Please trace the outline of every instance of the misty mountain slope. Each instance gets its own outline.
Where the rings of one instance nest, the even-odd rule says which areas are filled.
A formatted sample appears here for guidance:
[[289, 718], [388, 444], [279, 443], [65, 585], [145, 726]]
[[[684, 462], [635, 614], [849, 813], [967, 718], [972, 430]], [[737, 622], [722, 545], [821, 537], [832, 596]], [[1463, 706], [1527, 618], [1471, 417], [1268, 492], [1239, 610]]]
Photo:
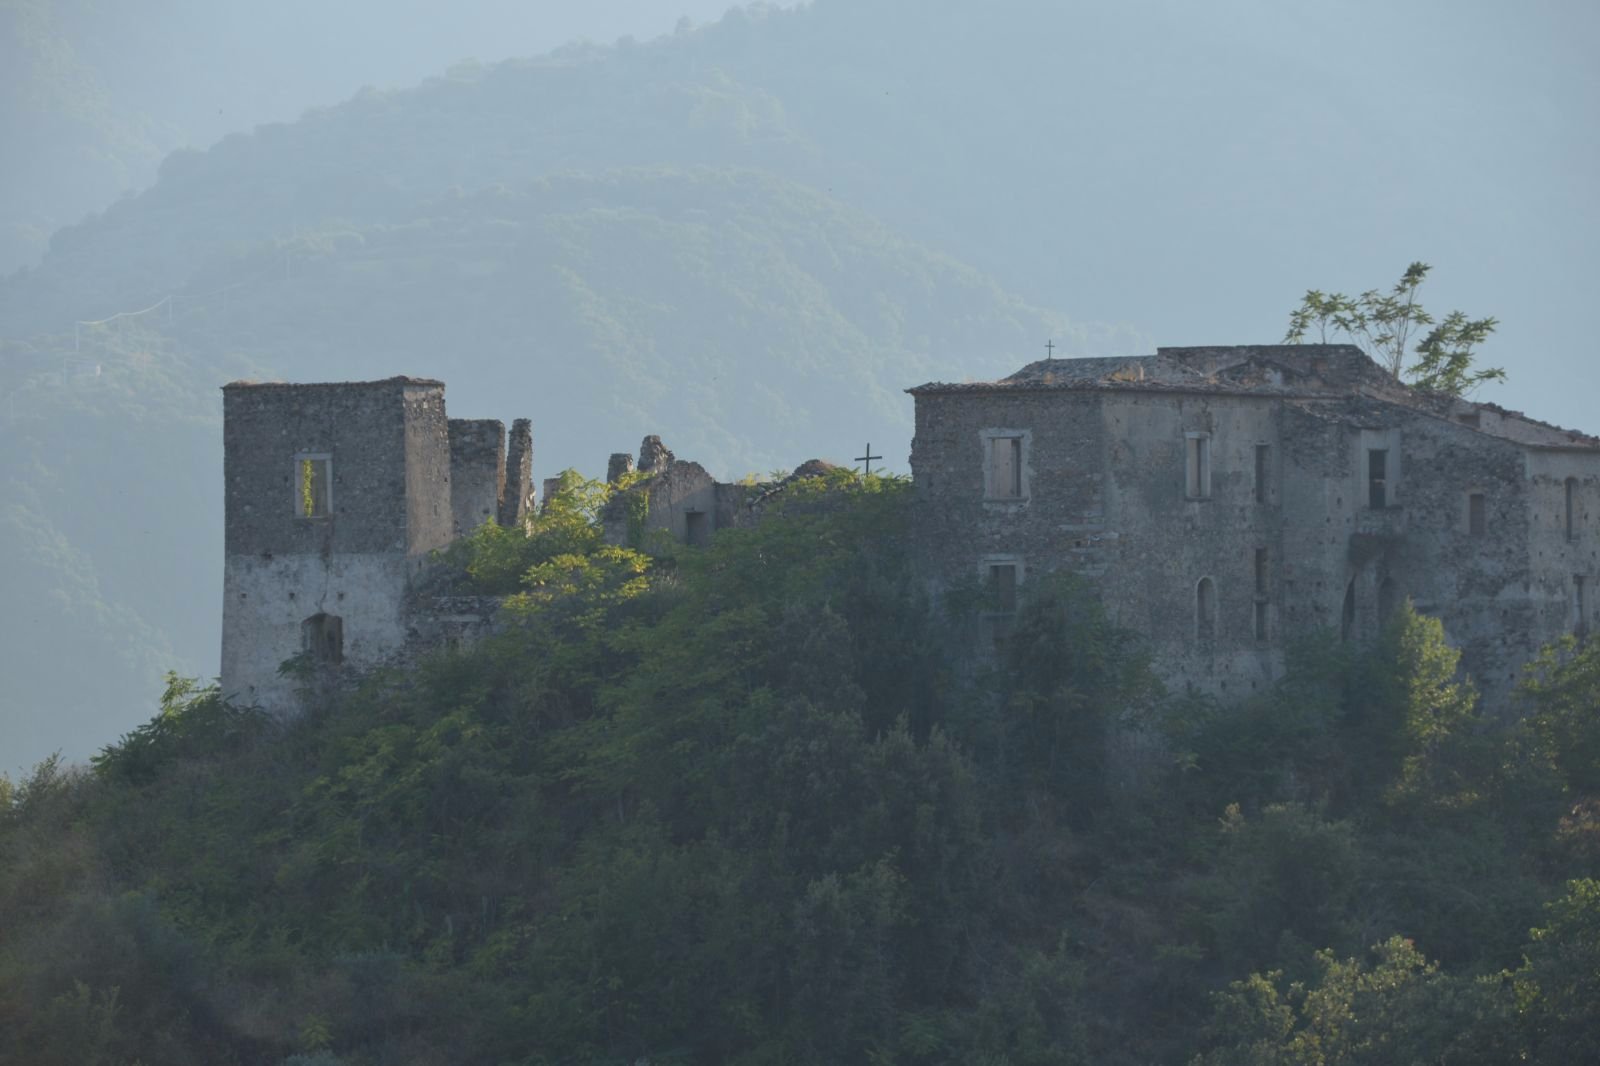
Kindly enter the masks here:
[[767, 169], [794, 178], [823, 172], [814, 152], [786, 125], [781, 106], [763, 93], [734, 84], [721, 70], [661, 74], [649, 62], [626, 63], [612, 50], [588, 48], [569, 56], [487, 68], [467, 65], [410, 91], [363, 94], [339, 106], [313, 111], [296, 123], [271, 125], [225, 139], [207, 152], [179, 151], [164, 160], [155, 186], [55, 235], [41, 265], [0, 285], [0, 328], [13, 335], [55, 329], [77, 317], [97, 318], [159, 297], [188, 281], [210, 259], [262, 240], [285, 240], [334, 219], [361, 224], [408, 222], [419, 200], [572, 170], [594, 171], [634, 165], [715, 165]]
[[[521, 414], [505, 404], [532, 403], [542, 456], [587, 468], [649, 427], [721, 469], [766, 468], [882, 429], [908, 430], [904, 387], [933, 378], [999, 372], [1052, 335], [1079, 351], [1106, 338], [1011, 297], [976, 271], [894, 234], [876, 221], [813, 190], [754, 171], [652, 169], [557, 177], [429, 203], [407, 225], [343, 226], [256, 248], [204, 271], [209, 284], [241, 283], [222, 305], [177, 314], [174, 335], [196, 352], [230, 346], [294, 379], [328, 371], [364, 378], [406, 369], [447, 378], [453, 410]], [[563, 417], [549, 400], [586, 405], [582, 419]]]
[[83, 205], [105, 203], [137, 185], [160, 157], [161, 135], [148, 117], [109, 91], [92, 62], [73, 46], [93, 4], [58, 0], [3, 0], [0, 4], [0, 143], [16, 154], [0, 171], [0, 275], [38, 255], [46, 248], [51, 232], [80, 215]]
[[[847, 461], [869, 439], [902, 471], [911, 408], [901, 389], [928, 379], [1002, 373], [1051, 335], [1064, 350], [1086, 351], [1114, 340], [1019, 300], [970, 267], [921, 245], [813, 188], [755, 170], [655, 167], [557, 176], [416, 201], [395, 213], [405, 222], [332, 222], [287, 239], [214, 249], [170, 299], [139, 315], [34, 338], [9, 350], [12, 416], [0, 419], [0, 443], [47, 457], [24, 475], [50, 487], [37, 495], [37, 515], [94, 567], [105, 604], [135, 609], [182, 663], [214, 670], [221, 567], [218, 384], [241, 375], [324, 381], [417, 372], [445, 378], [453, 415], [534, 419], [536, 472], [545, 477], [570, 464], [598, 474], [609, 451], [633, 448], [647, 431], [727, 477], [791, 466], [814, 455]], [[99, 698], [102, 688], [154, 693], [158, 672], [141, 660], [100, 657], [93, 679], [51, 668], [58, 716]], [[31, 654], [7, 666], [35, 674], [61, 658], [27, 644]], [[70, 632], [78, 617], [41, 595], [53, 633]], [[118, 714], [101, 729], [107, 739], [139, 718]], [[159, 658], [161, 640], [140, 644]]]

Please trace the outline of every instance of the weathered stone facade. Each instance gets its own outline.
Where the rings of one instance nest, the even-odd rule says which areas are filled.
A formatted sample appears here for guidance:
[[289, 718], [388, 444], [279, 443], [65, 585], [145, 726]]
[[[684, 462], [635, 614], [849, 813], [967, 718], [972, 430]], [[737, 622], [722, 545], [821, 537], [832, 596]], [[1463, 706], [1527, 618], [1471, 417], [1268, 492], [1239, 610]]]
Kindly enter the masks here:
[[1294, 635], [1322, 629], [1360, 640], [1376, 632], [1384, 615], [1405, 598], [1440, 619], [1491, 702], [1497, 703], [1541, 643], [1600, 621], [1600, 441], [1488, 405], [1412, 392], [1351, 346], [1167, 348], [1148, 358], [1043, 360], [1002, 381], [915, 387], [916, 424], [911, 466], [918, 497], [917, 552], [933, 585], [990, 581], [1003, 599], [1030, 575], [1064, 568], [1092, 579], [1117, 622], [1145, 636], [1168, 683], [1222, 695], [1246, 694], [1282, 674], [1284, 645]]
[[[529, 509], [531, 434], [524, 420], [512, 429], [509, 458], [502, 446], [506, 433], [501, 422], [448, 420], [442, 382], [396, 377], [385, 381], [335, 384], [229, 384], [224, 392], [225, 560], [221, 680], [224, 694], [280, 713], [294, 710], [300, 684], [376, 666], [419, 643], [450, 642], [480, 631], [487, 617], [481, 604], [420, 602], [413, 592], [431, 553], [490, 518], [520, 523]], [[286, 660], [300, 664], [299, 678], [279, 672]]]
[[[1501, 704], [1519, 669], [1546, 641], [1600, 621], [1600, 440], [1493, 406], [1409, 391], [1354, 347], [1313, 345], [1159, 349], [1156, 356], [1035, 362], [1004, 381], [915, 387], [916, 427], [911, 459], [917, 499], [914, 552], [932, 587], [990, 582], [999, 601], [985, 632], [1000, 638], [1019, 585], [1043, 571], [1070, 570], [1093, 581], [1115, 621], [1145, 636], [1168, 683], [1226, 696], [1247, 694], [1281, 675], [1289, 639], [1323, 629], [1366, 640], [1405, 597], [1441, 621], [1491, 702]], [[226, 539], [222, 682], [225, 694], [281, 713], [294, 710], [305, 681], [331, 682], [438, 647], [474, 640], [492, 629], [496, 599], [460, 596], [425, 570], [430, 554], [489, 520], [519, 526], [532, 514], [532, 441], [529, 421], [448, 420], [439, 381], [398, 378], [349, 384], [231, 384], [224, 388]], [[607, 477], [620, 485], [601, 516], [607, 542], [645, 547], [662, 534], [691, 545], [759, 520], [764, 507], [796, 479], [825, 475], [833, 467], [813, 459], [776, 484], [724, 484], [650, 435], [641, 444], [636, 471], [627, 453], [611, 455]]]

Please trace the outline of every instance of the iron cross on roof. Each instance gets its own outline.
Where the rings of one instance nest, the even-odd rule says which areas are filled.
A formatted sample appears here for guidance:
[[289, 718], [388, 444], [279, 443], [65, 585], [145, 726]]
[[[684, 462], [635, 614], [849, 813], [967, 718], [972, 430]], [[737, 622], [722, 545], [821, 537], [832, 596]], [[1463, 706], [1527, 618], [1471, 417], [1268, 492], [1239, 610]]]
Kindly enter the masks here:
[[865, 463], [865, 475], [870, 475], [871, 471], [871, 462], [875, 459], [883, 459], [881, 455], [872, 455], [870, 442], [865, 449], [865, 455], [860, 457], [856, 457], [854, 461]]
[[1047, 340], [1047, 360], [1053, 360], [1053, 348], [1054, 350], [1053, 338]]

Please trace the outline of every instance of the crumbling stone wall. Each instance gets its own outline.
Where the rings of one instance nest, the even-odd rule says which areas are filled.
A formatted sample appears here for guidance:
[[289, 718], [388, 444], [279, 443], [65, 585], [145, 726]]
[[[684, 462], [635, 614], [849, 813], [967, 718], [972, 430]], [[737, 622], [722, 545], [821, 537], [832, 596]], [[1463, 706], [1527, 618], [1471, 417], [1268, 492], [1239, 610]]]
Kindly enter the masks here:
[[533, 452], [530, 420], [518, 419], [513, 422], [508, 449], [506, 483], [499, 514], [499, 525], [509, 528], [521, 526], [534, 511], [532, 466]]
[[[434, 551], [449, 544], [464, 524], [496, 510], [517, 522], [525, 514], [531, 473], [531, 433], [526, 419], [514, 426], [505, 497], [498, 490], [506, 463], [499, 422], [451, 422], [446, 416], [443, 384], [427, 379], [394, 378], [375, 382], [312, 384], [231, 383], [224, 390], [225, 555], [221, 683], [226, 694], [281, 714], [296, 711], [301, 684], [323, 687], [393, 660], [423, 633], [473, 629], [449, 612], [430, 619], [411, 596]], [[285, 662], [298, 662], [299, 678], [279, 674]], [[459, 507], [451, 486], [461, 483]]]
[[505, 426], [498, 420], [449, 419], [451, 473], [450, 488], [454, 533], [458, 536], [469, 534], [487, 521], [497, 521], [505, 494], [507, 458]]
[[700, 464], [677, 459], [657, 435], [648, 435], [641, 442], [637, 469], [628, 453], [612, 453], [608, 463], [608, 482], [614, 485], [636, 471], [649, 476], [632, 482], [609, 500], [601, 516], [606, 543], [646, 548], [654, 535], [664, 535], [683, 543], [708, 543], [717, 530], [748, 526], [759, 520], [755, 505], [761, 492], [775, 487], [718, 482]]

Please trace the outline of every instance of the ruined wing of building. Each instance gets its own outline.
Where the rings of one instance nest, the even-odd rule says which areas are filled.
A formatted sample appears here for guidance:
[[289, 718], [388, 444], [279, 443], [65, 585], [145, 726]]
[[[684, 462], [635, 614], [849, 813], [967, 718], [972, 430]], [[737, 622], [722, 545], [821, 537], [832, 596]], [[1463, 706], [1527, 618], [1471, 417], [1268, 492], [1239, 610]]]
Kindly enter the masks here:
[[1491, 405], [1410, 390], [1350, 345], [1161, 348], [1154, 356], [1039, 361], [1000, 381], [913, 387], [916, 426], [911, 461], [917, 497], [916, 552], [933, 585], [985, 581], [1003, 609], [1032, 575], [1066, 569], [1092, 579], [1115, 621], [1145, 636], [1168, 685], [1222, 695], [1245, 694], [1282, 676], [1285, 645], [1297, 635], [1330, 630], [1351, 641], [1368, 638], [1405, 598], [1440, 620], [1491, 703], [1498, 704], [1541, 644], [1600, 622], [1600, 440]]
[[[434, 553], [491, 520], [504, 527], [521, 526], [533, 511], [532, 438], [528, 420], [516, 420], [509, 434], [501, 421], [448, 419], [441, 381], [398, 377], [374, 382], [299, 384], [236, 382], [224, 387], [225, 556], [221, 686], [227, 697], [283, 715], [296, 712], [305, 689], [345, 683], [428, 650], [475, 639], [494, 628], [498, 597], [451, 594]], [[691, 544], [705, 544], [715, 530], [756, 522], [764, 502], [787, 484], [760, 486], [716, 482], [698, 463], [679, 460], [653, 435], [641, 445], [637, 468], [651, 477], [622, 484], [635, 469], [631, 455], [613, 455], [608, 477], [619, 489], [603, 516], [607, 541], [620, 544], [658, 534]], [[814, 476], [832, 468], [813, 459], [792, 476]], [[547, 500], [561, 479], [546, 479]]]
[[447, 419], [442, 382], [398, 376], [384, 381], [318, 384], [233, 383], [224, 387], [225, 557], [221, 681], [225, 695], [281, 713], [295, 710], [304, 678], [379, 666], [419, 638], [419, 625], [434, 630], [482, 626], [486, 608], [453, 617], [447, 601], [419, 614], [413, 594], [432, 553], [491, 518], [508, 525], [522, 521], [531, 506], [531, 430], [526, 419], [515, 422], [509, 435], [501, 422]]

